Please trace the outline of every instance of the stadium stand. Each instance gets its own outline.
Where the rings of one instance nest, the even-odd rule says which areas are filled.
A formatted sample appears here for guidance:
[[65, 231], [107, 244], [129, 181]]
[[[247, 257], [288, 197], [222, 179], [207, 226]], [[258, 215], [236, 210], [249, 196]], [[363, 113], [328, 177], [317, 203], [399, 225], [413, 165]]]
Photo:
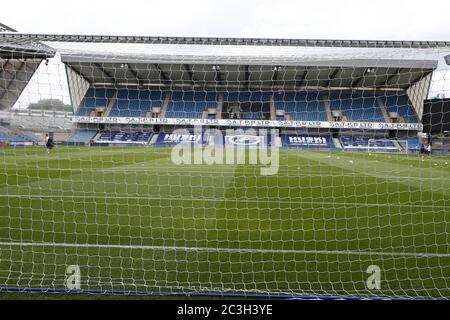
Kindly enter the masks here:
[[53, 116], [32, 116], [26, 115], [14, 114], [14, 116], [10, 118], [10, 123], [11, 127], [17, 127], [15, 128], [30, 130], [39, 132], [46, 131], [67, 130], [71, 130], [73, 125], [72, 121], [70, 116], [59, 117]]
[[275, 107], [278, 110], [284, 110], [290, 116], [291, 120], [302, 121], [327, 121], [327, 115], [326, 113], [322, 93], [315, 91], [303, 91], [301, 92], [285, 92], [282, 94], [274, 93]]
[[223, 112], [225, 112], [226, 117], [232, 117], [231, 115], [234, 113], [232, 105], [235, 104], [239, 104], [240, 119], [249, 120], [261, 120], [270, 118], [270, 105], [269, 105], [272, 93], [271, 92], [251, 91], [241, 91], [237, 92], [224, 92], [223, 97], [224, 106], [228, 107], [223, 109]]
[[240, 91], [238, 92], [225, 92], [224, 95], [224, 99], [223, 97], [224, 102], [269, 102], [270, 100], [271, 93], [269, 92], [253, 91]]
[[12, 131], [9, 129], [5, 127], [0, 127], [0, 142], [17, 143], [31, 142], [31, 143], [35, 141], [35, 139], [25, 134], [17, 132]]
[[23, 135], [12, 134], [1, 132], [0, 133], [0, 141], [7, 142], [33, 142], [34, 140], [30, 137]]
[[401, 95], [384, 95], [380, 96], [385, 105], [387, 111], [391, 113], [396, 113], [400, 116], [408, 123], [418, 123], [418, 118], [411, 104], [407, 95], [403, 94]]
[[100, 143], [110, 144], [108, 143], [116, 144], [120, 143], [121, 144], [147, 144], [150, 140], [152, 134], [149, 132], [134, 132], [112, 131], [106, 131], [102, 132], [95, 142]]
[[245, 120], [260, 120], [264, 119], [264, 113], [262, 112], [243, 112], [241, 118]]
[[380, 107], [377, 101], [376, 96], [364, 94], [359, 92], [353, 92], [335, 91], [330, 93], [330, 105], [331, 111], [341, 111], [342, 115], [346, 116], [348, 121], [380, 122], [384, 122], [384, 118]]
[[204, 92], [182, 91], [174, 91], [171, 96], [167, 109], [165, 116], [167, 118], [201, 118], [203, 111], [205, 111], [209, 108], [216, 108], [217, 94], [216, 92]]
[[98, 107], [102, 107], [106, 108], [108, 104], [110, 99], [114, 96], [115, 90], [109, 89], [90, 87], [88, 90], [83, 100], [77, 113], [78, 116], [87, 116]]
[[115, 117], [144, 117], [146, 113], [150, 111], [154, 107], [160, 107], [162, 104], [164, 99], [163, 92], [159, 91], [137, 90], [120, 89], [117, 93], [117, 97], [111, 110], [108, 116]]

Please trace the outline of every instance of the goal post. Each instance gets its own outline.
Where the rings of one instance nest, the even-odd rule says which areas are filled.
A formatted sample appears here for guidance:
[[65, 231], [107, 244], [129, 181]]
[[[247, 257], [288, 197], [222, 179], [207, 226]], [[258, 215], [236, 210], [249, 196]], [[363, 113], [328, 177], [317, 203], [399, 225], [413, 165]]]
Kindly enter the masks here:
[[367, 152], [372, 153], [388, 153], [395, 152], [399, 153], [405, 151], [407, 154], [407, 141], [405, 141], [406, 143], [406, 149], [404, 149], [402, 145], [397, 140], [391, 139], [369, 139], [368, 142], [367, 148]]

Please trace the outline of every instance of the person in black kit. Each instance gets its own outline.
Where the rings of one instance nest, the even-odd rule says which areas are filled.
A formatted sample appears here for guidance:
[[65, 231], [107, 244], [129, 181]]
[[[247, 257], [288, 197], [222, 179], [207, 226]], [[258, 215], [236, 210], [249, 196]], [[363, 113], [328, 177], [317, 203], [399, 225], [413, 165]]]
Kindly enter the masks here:
[[52, 137], [51, 139], [47, 133], [45, 139], [46, 143], [47, 153], [50, 153], [50, 150], [54, 147], [54, 143], [52, 139]]
[[422, 142], [420, 150], [420, 154], [425, 154], [426, 152], [425, 146]]

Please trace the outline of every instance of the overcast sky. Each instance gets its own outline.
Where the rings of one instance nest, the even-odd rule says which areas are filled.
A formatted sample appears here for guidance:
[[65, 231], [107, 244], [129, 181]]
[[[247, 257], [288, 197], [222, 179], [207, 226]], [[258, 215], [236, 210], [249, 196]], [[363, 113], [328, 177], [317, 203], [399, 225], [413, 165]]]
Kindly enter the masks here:
[[47, 0], [3, 1], [0, 16], [0, 21], [21, 32], [34, 33], [97, 34], [174, 36], [215, 36], [240, 37], [308, 38], [407, 40], [450, 40], [450, 0], [343, 0], [339, 1], [313, 0], [224, 0], [220, 1], [206, 0], [167, 0], [159, 1], [143, 0], [109, 1], [79, 0], [75, 1]]
[[[79, 0], [75, 1], [47, 0], [21, 0], [20, 5], [14, 1], [5, 1], [0, 12], [0, 21], [18, 31], [27, 33], [125, 35], [164, 36], [292, 38], [307, 39], [429, 40], [450, 40], [450, 0], [344, 0], [338, 1], [314, 0], [310, 1], [296, 0], [225, 0], [221, 1], [205, 0], [173, 0], [155, 1], [143, 0], [107, 1]], [[34, 77], [15, 107], [26, 108], [30, 101], [36, 101], [42, 98], [57, 98], [69, 102], [65, 73], [61, 64], [51, 60], [49, 66], [42, 65], [36, 75], [51, 73], [48, 77]], [[444, 71], [435, 75], [432, 92], [449, 94], [449, 72]], [[45, 89], [52, 86], [52, 90]]]

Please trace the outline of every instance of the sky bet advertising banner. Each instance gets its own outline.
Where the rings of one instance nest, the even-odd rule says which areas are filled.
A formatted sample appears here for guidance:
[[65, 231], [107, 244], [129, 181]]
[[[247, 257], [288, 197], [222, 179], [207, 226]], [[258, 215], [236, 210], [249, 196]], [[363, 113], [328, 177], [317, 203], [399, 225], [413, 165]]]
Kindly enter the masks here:
[[282, 144], [284, 148], [292, 148], [315, 149], [330, 149], [334, 147], [331, 136], [319, 136], [297, 135], [281, 135]]

